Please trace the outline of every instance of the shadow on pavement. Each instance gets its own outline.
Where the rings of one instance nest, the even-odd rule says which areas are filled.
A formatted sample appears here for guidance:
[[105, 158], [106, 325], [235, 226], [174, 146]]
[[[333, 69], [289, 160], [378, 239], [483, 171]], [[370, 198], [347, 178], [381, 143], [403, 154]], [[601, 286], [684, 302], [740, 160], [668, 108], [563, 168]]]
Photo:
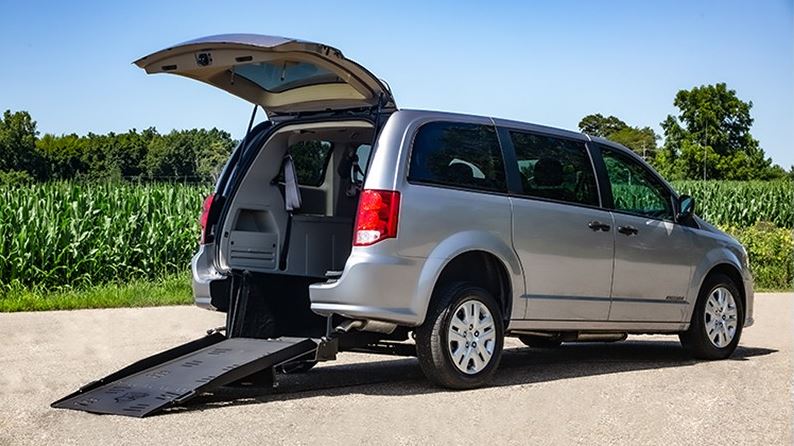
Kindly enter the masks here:
[[[434, 386], [424, 379], [415, 357], [318, 367], [304, 374], [278, 375], [278, 387], [223, 388], [197, 397], [185, 406], [168, 409], [165, 413], [188, 411], [298, 399], [319, 395], [331, 396], [349, 394], [401, 396], [451, 391]], [[677, 341], [625, 341], [617, 343], [586, 343], [566, 344], [556, 349], [509, 348], [504, 351], [499, 369], [490, 387], [510, 386], [562, 380], [572, 378], [674, 367], [687, 367], [701, 362], [690, 358]], [[777, 353], [774, 349], [739, 346], [729, 361], [746, 361], [753, 357]]]

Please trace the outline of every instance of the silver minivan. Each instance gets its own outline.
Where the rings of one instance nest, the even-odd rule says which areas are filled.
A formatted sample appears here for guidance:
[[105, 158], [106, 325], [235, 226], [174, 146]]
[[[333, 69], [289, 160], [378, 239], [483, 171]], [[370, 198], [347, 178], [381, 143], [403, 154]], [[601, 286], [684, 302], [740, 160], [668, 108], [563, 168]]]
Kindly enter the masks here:
[[229, 313], [227, 327], [246, 337], [321, 336], [329, 330], [360, 333], [355, 339], [369, 346], [413, 347], [423, 371], [434, 383], [453, 388], [471, 388], [485, 383], [495, 373], [506, 336], [515, 336], [532, 348], [555, 348], [565, 342], [622, 341], [628, 334], [675, 333], [695, 358], [718, 359], [732, 355], [743, 329], [752, 324], [753, 290], [746, 250], [736, 241], [696, 216], [692, 197], [680, 195], [634, 152], [610, 141], [580, 133], [490, 117], [398, 109], [387, 84], [331, 46], [280, 37], [238, 34], [206, 37], [161, 50], [135, 62], [149, 73], [173, 73], [207, 83], [248, 101], [265, 112], [268, 120], [253, 126], [231, 156], [203, 209], [201, 243], [192, 263], [194, 296], [198, 306]]

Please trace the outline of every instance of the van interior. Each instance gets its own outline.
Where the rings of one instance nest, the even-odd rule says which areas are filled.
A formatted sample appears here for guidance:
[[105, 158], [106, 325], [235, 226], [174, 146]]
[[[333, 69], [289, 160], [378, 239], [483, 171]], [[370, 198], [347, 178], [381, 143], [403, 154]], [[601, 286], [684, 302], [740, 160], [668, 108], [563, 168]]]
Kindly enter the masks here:
[[218, 260], [221, 268], [233, 271], [232, 301], [236, 308], [237, 327], [241, 336], [266, 338], [281, 336], [321, 336], [325, 330], [325, 319], [311, 312], [308, 289], [310, 284], [331, 279], [340, 274], [351, 251], [355, 217], [360, 190], [365, 177], [371, 149], [373, 126], [369, 121], [331, 122], [288, 125], [272, 134], [260, 148], [231, 199], [218, 239]]

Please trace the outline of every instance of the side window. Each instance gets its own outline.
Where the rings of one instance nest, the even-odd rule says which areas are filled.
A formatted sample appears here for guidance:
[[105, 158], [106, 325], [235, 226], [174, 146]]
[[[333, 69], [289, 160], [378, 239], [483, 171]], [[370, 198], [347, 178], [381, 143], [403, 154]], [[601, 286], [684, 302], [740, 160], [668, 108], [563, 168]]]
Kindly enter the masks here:
[[[358, 159], [358, 164], [361, 171], [365, 176], [368, 169], [370, 156], [371, 156], [371, 144], [362, 144], [357, 147], [356, 152]], [[359, 173], [353, 172], [354, 175], [350, 177], [355, 178], [357, 174], [359, 176], [361, 175], [360, 171]], [[359, 179], [363, 181], [363, 178], [357, 178]]]
[[421, 126], [416, 135], [412, 149], [408, 180], [413, 181], [462, 187], [472, 189], [504, 192], [506, 187], [504, 168], [500, 147], [494, 126], [446, 122], [432, 122]]
[[617, 151], [610, 150], [602, 147], [601, 151], [612, 191], [614, 205], [614, 209], [657, 219], [673, 220], [673, 211], [669, 191], [643, 166], [637, 161], [628, 156]]
[[524, 195], [586, 205], [598, 206], [599, 204], [595, 175], [584, 143], [552, 137], [521, 132], [511, 131], [510, 133], [515, 149]]
[[[289, 148], [289, 152], [293, 159], [299, 184], [307, 186], [320, 186], [323, 184], [330, 154], [333, 146], [331, 142], [318, 140], [308, 140], [292, 144]], [[283, 182], [283, 168], [279, 174], [278, 181]]]

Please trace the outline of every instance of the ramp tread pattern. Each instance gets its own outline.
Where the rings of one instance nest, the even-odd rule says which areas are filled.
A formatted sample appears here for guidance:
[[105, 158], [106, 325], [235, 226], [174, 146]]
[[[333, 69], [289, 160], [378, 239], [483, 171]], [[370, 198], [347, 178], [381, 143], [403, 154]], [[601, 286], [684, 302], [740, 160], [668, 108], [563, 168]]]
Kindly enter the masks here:
[[183, 402], [204, 391], [230, 383], [260, 371], [283, 363], [316, 349], [317, 344], [314, 340], [306, 338], [282, 338], [269, 340], [240, 338], [230, 338], [125, 376], [119, 377], [121, 371], [111, 375], [101, 385], [90, 385], [52, 404], [53, 407], [86, 411], [96, 413], [143, 417], [173, 404]]

